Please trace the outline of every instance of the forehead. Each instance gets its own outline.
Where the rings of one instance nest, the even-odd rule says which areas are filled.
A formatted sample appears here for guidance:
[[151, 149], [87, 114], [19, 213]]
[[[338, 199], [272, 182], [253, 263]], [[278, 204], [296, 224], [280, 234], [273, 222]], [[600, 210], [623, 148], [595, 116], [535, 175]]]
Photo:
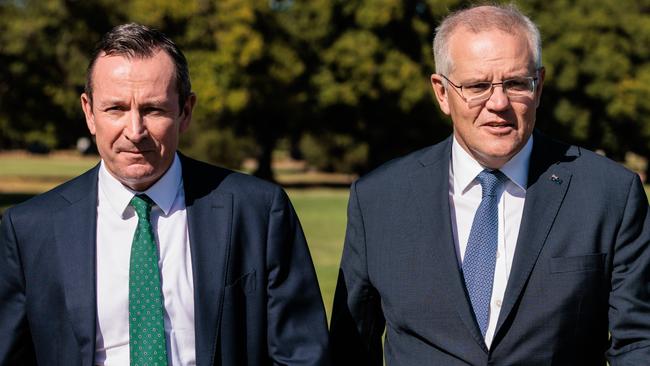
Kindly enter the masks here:
[[449, 53], [455, 71], [463, 71], [469, 69], [479, 71], [502, 72], [506, 73], [529, 70], [534, 63], [532, 50], [528, 39], [523, 31], [518, 29], [512, 34], [498, 29], [494, 29], [478, 32], [474, 32], [464, 27], [460, 27], [452, 33], [449, 42]]
[[103, 54], [98, 57], [92, 71], [93, 95], [109, 89], [138, 89], [142, 90], [149, 89], [165, 92], [174, 90], [175, 82], [175, 67], [171, 58], [166, 52], [160, 50], [155, 52], [153, 56], [149, 57], [131, 57], [124, 55], [109, 55]]

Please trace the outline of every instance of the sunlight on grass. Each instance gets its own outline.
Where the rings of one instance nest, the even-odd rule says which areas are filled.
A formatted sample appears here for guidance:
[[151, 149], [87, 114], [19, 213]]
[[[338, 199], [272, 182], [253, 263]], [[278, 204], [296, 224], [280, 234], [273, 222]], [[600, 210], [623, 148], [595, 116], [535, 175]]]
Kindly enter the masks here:
[[43, 156], [35, 155], [31, 155], [24, 153], [0, 154], [0, 177], [15, 177], [41, 179], [51, 177], [59, 177], [65, 179], [73, 177], [93, 167], [99, 160], [98, 156], [84, 157], [80, 156], [72, 152], [64, 152]]
[[329, 319], [337, 277], [345, 232], [348, 189], [313, 189], [303, 190], [291, 189], [288, 193], [293, 203], [302, 225], [307, 239], [315, 266], [325, 305]]

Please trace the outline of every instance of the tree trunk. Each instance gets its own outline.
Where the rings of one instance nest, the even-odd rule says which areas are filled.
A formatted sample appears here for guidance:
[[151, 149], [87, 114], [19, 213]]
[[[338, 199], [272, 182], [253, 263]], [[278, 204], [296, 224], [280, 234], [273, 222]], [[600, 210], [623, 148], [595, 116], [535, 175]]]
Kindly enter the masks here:
[[258, 160], [258, 164], [257, 168], [254, 173], [255, 176], [275, 183], [274, 174], [272, 168], [272, 154], [275, 147], [275, 139], [267, 137], [263, 138], [258, 139], [261, 149], [257, 159]]

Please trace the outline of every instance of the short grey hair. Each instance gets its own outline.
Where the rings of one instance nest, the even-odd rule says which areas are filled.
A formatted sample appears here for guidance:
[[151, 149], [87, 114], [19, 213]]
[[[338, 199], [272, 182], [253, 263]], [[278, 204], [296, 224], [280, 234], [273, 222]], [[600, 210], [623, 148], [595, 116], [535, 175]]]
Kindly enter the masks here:
[[436, 29], [435, 37], [433, 43], [433, 49], [436, 73], [447, 75], [453, 70], [453, 63], [449, 51], [449, 40], [454, 32], [461, 27], [475, 33], [496, 29], [512, 34], [518, 31], [524, 31], [528, 41], [536, 68], [542, 67], [542, 56], [540, 31], [536, 25], [513, 4], [499, 5], [477, 6], [455, 12], [445, 18]]

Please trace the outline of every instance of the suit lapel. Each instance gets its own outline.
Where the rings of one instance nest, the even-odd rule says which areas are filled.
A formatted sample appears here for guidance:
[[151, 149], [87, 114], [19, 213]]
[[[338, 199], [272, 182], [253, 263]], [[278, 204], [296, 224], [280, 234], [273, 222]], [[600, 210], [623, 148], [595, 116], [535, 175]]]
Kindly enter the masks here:
[[559, 163], [570, 158], [565, 155], [567, 147], [562, 145], [553, 143], [540, 134], [535, 134], [533, 151], [531, 155], [529, 174], [529, 181], [512, 268], [507, 285], [503, 303], [498, 320], [493, 343], [502, 337], [501, 328], [510, 315], [518, 300], [522, 296], [523, 290], [535, 265], [563, 201], [571, 180], [572, 174]]
[[71, 325], [81, 350], [83, 365], [91, 365], [94, 360], [96, 333], [96, 283], [95, 276], [97, 197], [97, 178], [98, 167], [80, 177], [60, 193], [70, 204], [52, 217], [54, 227], [56, 248], [61, 271], [61, 279], [65, 296], [65, 305]]
[[184, 183], [193, 271], [196, 349], [196, 357], [197, 365], [213, 365], [220, 325], [228, 256], [230, 247], [233, 203], [232, 196], [227, 193], [222, 193], [215, 190], [224, 176], [201, 176], [206, 170], [196, 166], [196, 162], [181, 156]]
[[427, 243], [431, 243], [431, 252], [429, 257], [433, 259], [432, 268], [440, 268], [445, 275], [434, 279], [443, 283], [441, 285], [449, 291], [445, 296], [453, 305], [466, 328], [478, 345], [487, 353], [487, 348], [475, 320], [466, 292], [461, 270], [458, 265], [458, 260], [453, 235], [451, 220], [451, 212], [449, 202], [449, 164], [451, 153], [451, 137], [435, 147], [420, 159], [421, 168], [415, 170], [411, 176], [411, 182], [418, 204], [419, 214], [423, 221], [426, 232]]

